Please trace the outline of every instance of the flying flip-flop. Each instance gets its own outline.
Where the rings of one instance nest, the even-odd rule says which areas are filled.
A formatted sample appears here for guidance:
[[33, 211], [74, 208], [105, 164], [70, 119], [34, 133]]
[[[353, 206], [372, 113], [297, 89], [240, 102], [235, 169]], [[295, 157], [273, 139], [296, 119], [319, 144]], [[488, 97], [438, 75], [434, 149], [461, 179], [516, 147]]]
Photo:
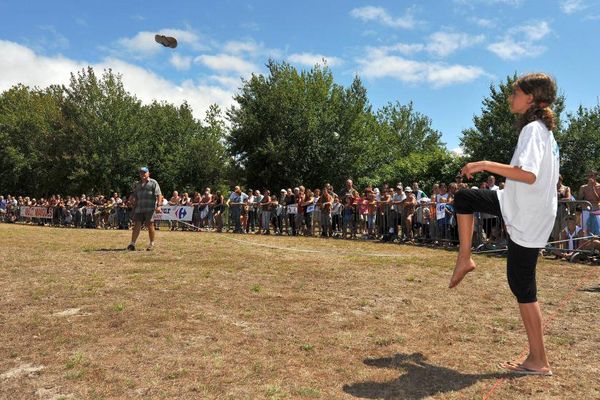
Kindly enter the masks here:
[[177, 46], [177, 40], [173, 37], [172, 37], [156, 34], [155, 37], [155, 41], [160, 44], [161, 44], [166, 47], [172, 48], [176, 48]]

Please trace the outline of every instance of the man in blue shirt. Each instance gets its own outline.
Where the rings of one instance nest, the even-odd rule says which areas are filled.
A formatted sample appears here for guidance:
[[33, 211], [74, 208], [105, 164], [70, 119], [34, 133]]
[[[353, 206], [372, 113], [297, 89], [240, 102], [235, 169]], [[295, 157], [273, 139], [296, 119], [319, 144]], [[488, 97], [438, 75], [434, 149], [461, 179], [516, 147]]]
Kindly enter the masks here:
[[234, 233], [244, 233], [242, 228], [240, 219], [241, 213], [242, 208], [248, 199], [248, 195], [246, 193], [242, 192], [240, 187], [236, 186], [233, 191], [230, 195], [227, 203], [230, 208], [231, 215], [235, 226]]

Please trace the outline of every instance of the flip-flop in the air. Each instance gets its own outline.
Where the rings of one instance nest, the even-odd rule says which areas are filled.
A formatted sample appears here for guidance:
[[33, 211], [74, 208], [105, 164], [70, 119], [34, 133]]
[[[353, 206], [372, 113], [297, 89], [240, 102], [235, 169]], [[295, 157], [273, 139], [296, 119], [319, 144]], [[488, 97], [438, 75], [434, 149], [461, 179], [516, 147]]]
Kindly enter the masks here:
[[177, 41], [174, 37], [170, 37], [162, 35], [157, 34], [156, 36], [155, 34], [155, 41], [160, 44], [161, 44], [166, 47], [172, 48], [176, 48], [177, 46]]
[[512, 373], [520, 375], [527, 375], [548, 376], [552, 376], [553, 374], [551, 370], [536, 370], [525, 367], [521, 364], [519, 364], [512, 362], [499, 363], [499, 367]]

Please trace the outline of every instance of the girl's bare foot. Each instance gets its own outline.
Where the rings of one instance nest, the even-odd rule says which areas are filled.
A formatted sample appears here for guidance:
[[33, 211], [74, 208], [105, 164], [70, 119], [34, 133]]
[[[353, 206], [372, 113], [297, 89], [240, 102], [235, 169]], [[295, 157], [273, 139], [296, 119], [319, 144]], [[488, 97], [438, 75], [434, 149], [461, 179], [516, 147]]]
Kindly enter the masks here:
[[449, 288], [453, 288], [459, 284], [465, 276], [468, 273], [474, 270], [476, 266], [473, 260], [469, 257], [467, 258], [459, 256], [457, 260], [455, 268], [452, 276], [450, 281]]
[[547, 363], [533, 362], [529, 360], [525, 360], [524, 362], [506, 362], [499, 364], [500, 368], [507, 370], [513, 373], [524, 375], [531, 375], [552, 376], [553, 374], [548, 364]]

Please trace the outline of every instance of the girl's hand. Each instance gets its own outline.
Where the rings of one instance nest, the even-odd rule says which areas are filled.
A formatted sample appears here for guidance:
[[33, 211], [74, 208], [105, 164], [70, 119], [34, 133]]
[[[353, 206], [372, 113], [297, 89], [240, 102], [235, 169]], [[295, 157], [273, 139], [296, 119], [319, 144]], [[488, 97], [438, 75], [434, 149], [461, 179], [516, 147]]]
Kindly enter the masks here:
[[467, 164], [461, 169], [460, 173], [465, 176], [469, 179], [473, 179], [473, 174], [484, 171], [485, 169], [483, 163], [484, 162], [473, 162]]

